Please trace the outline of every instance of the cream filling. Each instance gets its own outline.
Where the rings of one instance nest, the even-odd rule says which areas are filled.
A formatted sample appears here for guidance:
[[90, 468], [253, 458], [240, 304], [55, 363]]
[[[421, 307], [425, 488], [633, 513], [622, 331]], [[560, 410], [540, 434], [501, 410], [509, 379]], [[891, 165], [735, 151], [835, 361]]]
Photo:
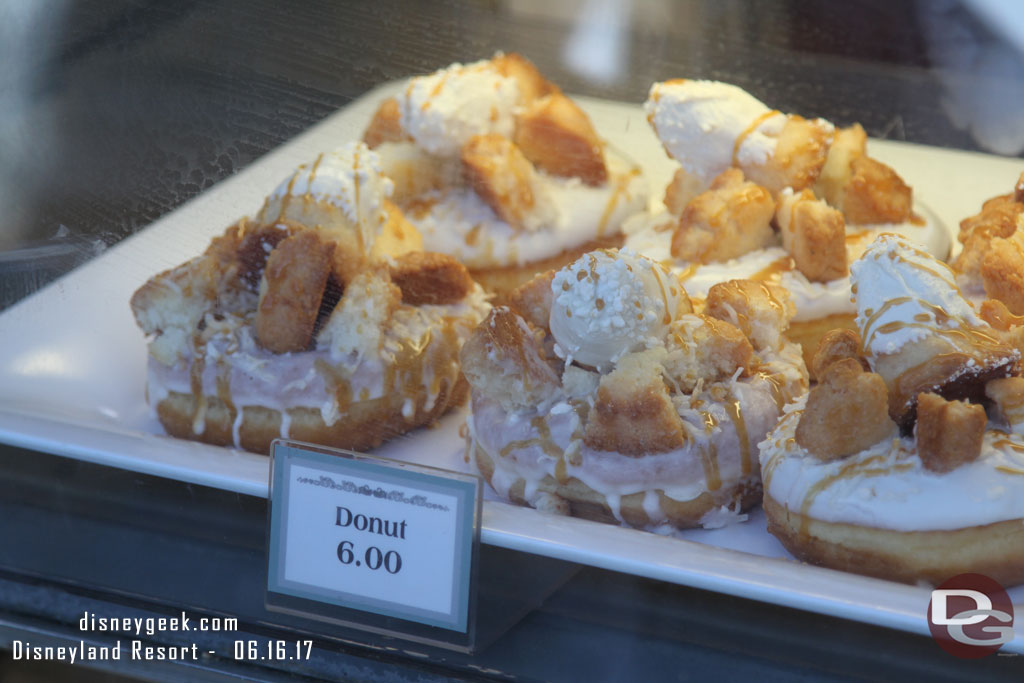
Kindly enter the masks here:
[[759, 447], [766, 494], [783, 507], [818, 520], [903, 531], [952, 530], [1024, 518], [1024, 437], [990, 426], [984, 437], [981, 456], [975, 461], [961, 466], [949, 473], [936, 473], [925, 468], [917, 454], [913, 438], [898, 438], [884, 441], [848, 458], [826, 463], [814, 457], [795, 442], [795, 430], [807, 398], [802, 397], [786, 408], [786, 416]]
[[532, 231], [519, 230], [502, 221], [469, 187], [455, 187], [429, 192], [416, 199], [417, 206], [406, 210], [406, 218], [421, 232], [425, 250], [450, 254], [471, 268], [520, 266], [550, 257], [599, 237], [616, 234], [625, 219], [643, 209], [646, 204], [648, 186], [639, 169], [608, 154], [609, 181], [599, 187], [588, 186], [577, 178], [564, 178], [538, 173], [553, 205], [555, 218]]
[[[809, 321], [836, 314], [854, 314], [858, 311], [852, 299], [851, 281], [849, 276], [826, 282], [811, 282], [798, 269], [788, 269], [788, 253], [780, 246], [756, 250], [732, 260], [698, 265], [677, 260], [672, 256], [670, 247], [676, 218], [667, 212], [653, 215], [638, 215], [628, 220], [623, 228], [627, 233], [625, 246], [665, 265], [681, 278], [689, 296], [704, 299], [710, 287], [717, 283], [739, 278], [764, 279], [773, 278], [790, 292], [796, 311], [793, 322]], [[920, 245], [937, 258], [942, 259], [948, 255], [951, 244], [949, 232], [932, 212], [919, 205], [914, 209], [925, 221], [923, 225], [913, 223], [847, 226], [847, 259], [850, 264], [858, 258], [877, 235], [884, 233], [900, 234]], [[669, 222], [670, 226], [661, 230]]]
[[[756, 446], [776, 423], [784, 403], [806, 386], [799, 365], [799, 349], [790, 343], [777, 353], [767, 353], [761, 372], [746, 378], [718, 383], [693, 396], [680, 396], [676, 404], [689, 440], [683, 448], [639, 457], [590, 449], [583, 443], [582, 401], [563, 398], [546, 410], [508, 412], [497, 402], [474, 390], [468, 438], [490, 455], [495, 467], [491, 485], [500, 496], [508, 498], [510, 489], [519, 478], [525, 481], [525, 498], [535, 507], [541, 480], [550, 477], [563, 481], [573, 476], [606, 498], [614, 516], [622, 522], [619, 504], [623, 496], [645, 492], [643, 505], [654, 528], [667, 519], [656, 492], [678, 501], [692, 501], [708, 491], [712, 494], [744, 482], [755, 482], [760, 478]], [[709, 516], [709, 524], [720, 525], [729, 518], [720, 514]], [[724, 388], [728, 397], [722, 402], [711, 397]], [[738, 522], [741, 516], [733, 514], [730, 518]]]
[[[220, 325], [215, 333], [201, 343], [192, 343], [190, 352], [170, 367], [150, 356], [147, 375], [147, 394], [150, 405], [155, 407], [171, 392], [199, 395], [200, 408], [193, 425], [196, 434], [204, 432], [206, 396], [227, 399], [237, 410], [233, 431], [234, 445], [240, 447], [239, 432], [245, 406], [261, 406], [282, 413], [281, 436], [287, 438], [290, 420], [286, 412], [294, 407], [318, 410], [326, 426], [334, 425], [345, 413], [351, 403], [376, 399], [394, 392], [418, 393], [419, 386], [407, 386], [409, 373], [391, 371], [401, 353], [410, 349], [423, 358], [422, 371], [412, 373], [420, 382], [426, 399], [424, 410], [431, 410], [443, 387], [438, 378], [455, 378], [458, 374], [457, 350], [447, 348], [453, 341], [459, 349], [490, 308], [483, 291], [477, 287], [463, 302], [445, 305], [404, 306], [395, 311], [385, 331], [378, 357], [331, 359], [329, 349], [277, 354], [264, 350], [255, 342], [251, 326], [240, 319], [236, 325]], [[402, 412], [409, 419], [415, 411], [410, 398]], [[454, 339], [447, 339], [440, 331], [450, 322]]]

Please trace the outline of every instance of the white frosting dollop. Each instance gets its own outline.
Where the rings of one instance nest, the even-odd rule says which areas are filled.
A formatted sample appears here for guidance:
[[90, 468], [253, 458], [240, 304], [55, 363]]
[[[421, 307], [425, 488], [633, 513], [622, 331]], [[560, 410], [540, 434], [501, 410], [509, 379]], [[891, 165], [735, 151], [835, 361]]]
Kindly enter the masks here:
[[550, 316], [550, 328], [558, 348], [565, 357], [599, 368], [606, 368], [629, 352], [662, 344], [669, 325], [677, 315], [682, 288], [677, 280], [662, 266], [631, 250], [591, 252], [555, 274], [552, 284], [553, 301]]
[[465, 65], [457, 63], [431, 74], [411, 79], [403, 95], [398, 98], [403, 129], [411, 135], [418, 145], [430, 153], [440, 156], [455, 156], [472, 136], [495, 133], [512, 138], [515, 126], [514, 113], [521, 100], [520, 89], [515, 79], [502, 75], [488, 59]]
[[893, 354], [907, 344], [963, 326], [989, 328], [958, 288], [955, 274], [950, 267], [898, 235], [886, 233], [878, 236], [869, 246], [860, 259], [851, 264], [851, 278], [857, 306], [856, 322], [866, 351], [873, 356]]
[[[644, 106], [649, 120], [668, 153], [689, 171], [707, 183], [733, 164], [734, 158], [742, 165], [761, 165], [774, 154], [776, 139], [786, 120], [786, 116], [772, 110], [740, 87], [722, 82], [680, 79], [653, 84]], [[737, 150], [736, 141], [745, 134]]]
[[291, 219], [308, 226], [328, 230], [341, 227], [333, 210], [340, 210], [342, 217], [357, 227], [367, 250], [371, 246], [376, 236], [387, 221], [384, 203], [393, 193], [393, 182], [382, 174], [380, 157], [361, 142], [350, 142], [332, 151], [323, 153], [311, 164], [303, 164], [269, 195], [258, 217], [260, 224], [271, 224], [280, 219]]

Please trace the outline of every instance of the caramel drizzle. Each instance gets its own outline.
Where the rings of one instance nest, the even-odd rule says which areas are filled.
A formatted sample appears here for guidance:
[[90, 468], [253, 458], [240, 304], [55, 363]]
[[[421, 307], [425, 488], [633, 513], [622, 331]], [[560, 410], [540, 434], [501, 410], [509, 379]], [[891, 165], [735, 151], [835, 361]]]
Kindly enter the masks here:
[[687, 280], [693, 277], [699, 269], [701, 264], [697, 263], [689, 263], [677, 276], [678, 279], [685, 282]]
[[782, 274], [786, 272], [792, 271], [795, 266], [793, 259], [788, 255], [773, 262], [764, 268], [751, 275], [748, 279], [763, 282], [771, 279], [780, 280]]
[[724, 403], [726, 411], [734, 425], [736, 430], [740, 448], [741, 458], [741, 470], [743, 475], [749, 475], [752, 469], [752, 463], [749, 439], [745, 420], [742, 414], [742, 408], [738, 399], [731, 400]]
[[912, 464], [907, 463], [890, 466], [872, 467], [884, 461], [885, 455], [875, 455], [860, 461], [852, 462], [845, 465], [836, 473], [822, 479], [814, 484], [809, 490], [801, 506], [801, 519], [800, 532], [801, 536], [807, 536], [810, 520], [809, 511], [814, 501], [820, 493], [838, 481], [858, 476], [867, 477], [885, 476], [893, 473], [906, 471], [913, 468]]
[[753, 122], [746, 127], [735, 140], [732, 155], [732, 166], [739, 166], [738, 157], [740, 149], [747, 138], [764, 122], [775, 115], [780, 114], [779, 110], [771, 110], [760, 115], [753, 120]]
[[193, 358], [190, 368], [190, 389], [194, 399], [194, 411], [192, 417], [192, 428], [194, 433], [198, 435], [205, 432], [205, 417], [207, 406], [207, 398], [203, 390], [202, 378], [205, 368], [205, 350], [206, 344], [201, 337], [201, 333], [197, 331], [193, 336], [193, 345], [194, 349]]
[[706, 482], [709, 491], [717, 491], [722, 485], [717, 449], [711, 437], [714, 428], [718, 423], [717, 419], [707, 411], [700, 411], [705, 423], [705, 432], [708, 436], [706, 447], [699, 448], [699, 452]]
[[1016, 442], [1008, 438], [1003, 438], [992, 442], [993, 447], [998, 449], [1001, 448], [1009, 448], [1019, 453], [1024, 453], [1024, 445]]
[[[877, 311], [872, 313], [864, 326], [864, 330], [868, 331], [862, 344], [862, 352], [869, 348], [878, 334], [890, 334], [905, 329], [922, 329], [931, 333], [940, 333], [950, 337], [957, 336], [965, 343], [977, 347], [985, 346], [1000, 351], [1002, 346], [998, 339], [970, 325], [961, 319], [952, 317], [941, 307], [926, 301], [907, 296], [889, 300]], [[893, 321], [872, 329], [880, 317], [892, 307], [913, 301], [931, 312], [931, 317], [939, 326], [948, 321], [955, 321], [958, 327], [939, 329], [932, 325], [918, 322]]]
[[633, 178], [640, 174], [641, 170], [637, 167], [632, 167], [628, 173], [624, 174], [617, 179], [615, 187], [611, 196], [607, 202], [598, 224], [596, 235], [599, 238], [604, 236], [611, 216], [621, 197], [624, 196]]

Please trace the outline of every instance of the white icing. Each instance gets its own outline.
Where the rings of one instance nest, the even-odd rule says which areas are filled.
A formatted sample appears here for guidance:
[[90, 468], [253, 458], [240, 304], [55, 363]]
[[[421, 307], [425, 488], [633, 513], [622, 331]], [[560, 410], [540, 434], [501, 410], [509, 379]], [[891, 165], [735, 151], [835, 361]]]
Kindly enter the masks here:
[[[690, 172], [700, 177], [706, 184], [733, 164], [734, 150], [741, 162], [759, 164], [768, 160], [774, 152], [777, 136], [785, 122], [785, 116], [773, 111], [744, 90], [734, 85], [712, 81], [690, 80], [676, 80], [653, 84], [644, 107], [649, 120], [668, 153]], [[760, 117], [767, 118], [743, 140], [739, 150], [735, 150], [736, 141]]]
[[411, 79], [403, 95], [398, 98], [402, 128], [412, 136], [418, 145], [430, 153], [441, 156], [455, 156], [472, 136], [494, 133], [511, 138], [515, 125], [514, 112], [522, 99], [517, 81], [498, 72], [490, 61], [485, 60], [466, 65], [455, 64], [431, 74]]
[[[897, 235], [883, 234], [874, 240], [859, 260], [851, 264], [852, 279], [856, 286], [857, 314], [856, 322], [866, 349], [873, 357], [895, 353], [906, 344], [965, 325], [977, 328], [989, 328], [957, 288], [955, 273], [951, 268]], [[942, 309], [941, 319], [936, 319], [936, 309]]]
[[[780, 245], [757, 250], [728, 261], [703, 264], [692, 270], [689, 263], [673, 259], [670, 249], [674, 220], [668, 212], [651, 216], [637, 215], [623, 225], [627, 235], [625, 246], [670, 267], [673, 272], [682, 276], [685, 289], [691, 297], [705, 298], [711, 286], [723, 281], [754, 276], [789, 256]], [[796, 310], [793, 322], [814, 320], [833, 314], [854, 314], [857, 309], [851, 298], [851, 281], [849, 276], [826, 282], [811, 282], [796, 268], [780, 273], [779, 283], [789, 291]], [[924, 221], [923, 225], [913, 223], [847, 226], [847, 258], [851, 263], [857, 259], [872, 238], [884, 232], [900, 234], [923, 246], [929, 252], [942, 259], [948, 254], [951, 242], [949, 232], [930, 211], [919, 206], [915, 208]], [[673, 225], [661, 230], [669, 221]]]
[[661, 266], [627, 249], [616, 252], [591, 252], [556, 273], [551, 284], [553, 298], [550, 316], [550, 330], [563, 355], [584, 364], [606, 369], [627, 353], [661, 344], [669, 325], [676, 316], [681, 292], [677, 281]]
[[960, 466], [948, 473], [936, 473], [925, 468], [916, 453], [913, 440], [906, 437], [883, 441], [858, 454], [832, 462], [821, 462], [795, 443], [795, 429], [807, 397], [803, 397], [786, 409], [788, 415], [760, 446], [766, 494], [783, 507], [800, 513], [812, 490], [845, 468], [848, 474], [823, 487], [812, 500], [805, 514], [827, 522], [855, 524], [901, 531], [951, 530], [1024, 518], [1024, 437], [990, 428], [985, 434], [981, 455], [977, 460]]
[[634, 167], [608, 153], [606, 157], [609, 173], [609, 182], [597, 187], [587, 185], [577, 178], [558, 177], [537, 172], [552, 206], [550, 220], [529, 231], [519, 230], [503, 221], [469, 187], [455, 187], [425, 193], [417, 203], [429, 207], [424, 210], [412, 206], [405, 216], [423, 235], [424, 249], [452, 255], [471, 268], [518, 266], [550, 257], [604, 235], [615, 234], [624, 219], [644, 209], [647, 199], [647, 182]]

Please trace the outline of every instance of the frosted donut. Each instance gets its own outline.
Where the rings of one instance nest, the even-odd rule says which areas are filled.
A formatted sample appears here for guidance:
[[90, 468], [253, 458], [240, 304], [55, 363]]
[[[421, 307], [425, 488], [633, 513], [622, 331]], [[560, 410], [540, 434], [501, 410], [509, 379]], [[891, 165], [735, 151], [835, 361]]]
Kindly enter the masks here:
[[302, 166], [270, 196], [255, 220], [243, 219], [214, 240], [203, 255], [150, 279], [132, 296], [131, 307], [141, 329], [150, 337], [147, 396], [168, 435], [266, 453], [273, 438], [284, 437], [337, 447], [365, 449], [431, 421], [467, 398], [467, 386], [459, 371], [458, 354], [462, 344], [490, 308], [481, 289], [452, 257], [419, 251], [419, 236], [388, 198], [391, 183], [380, 174], [378, 157], [359, 142], [322, 155], [310, 165]]
[[654, 84], [645, 105], [649, 120], [670, 156], [682, 165], [666, 191], [665, 207], [626, 221], [627, 246], [668, 265], [680, 275], [692, 297], [701, 297], [714, 283], [737, 277], [773, 282], [788, 289], [797, 310], [787, 336], [802, 345], [808, 364], [821, 336], [831, 328], [854, 328], [847, 263], [855, 261], [877, 233], [896, 232], [922, 245], [930, 253], [944, 260], [951, 249], [949, 232], [927, 208], [913, 203], [911, 190], [892, 169], [867, 155], [867, 137], [859, 125], [837, 130], [830, 122], [774, 112], [738, 87], [719, 82], [680, 80]]
[[984, 574], [1007, 586], [1024, 582], [1024, 411], [1024, 378], [1019, 377], [1019, 352], [1004, 335], [981, 320], [957, 288], [952, 270], [894, 235], [877, 239], [853, 268], [863, 358], [837, 358], [823, 368], [820, 384], [787, 408], [785, 416], [760, 447], [764, 486], [764, 506], [770, 530], [797, 558], [830, 567], [901, 581], [939, 583], [965, 571]]
[[560, 271], [539, 276], [510, 296], [509, 306], [496, 307], [463, 348], [463, 370], [471, 386], [471, 415], [468, 421], [468, 455], [498, 494], [514, 502], [554, 512], [648, 529], [720, 526], [746, 518], [741, 514], [760, 499], [760, 482], [755, 445], [778, 420], [784, 403], [807, 387], [806, 372], [798, 349], [781, 334], [791, 312], [781, 290], [748, 281], [727, 282], [710, 293], [706, 310], [695, 314], [684, 289], [666, 269], [630, 251], [591, 252]]
[[590, 250], [621, 245], [621, 222], [642, 209], [647, 200], [647, 186], [639, 167], [613, 151], [600, 139], [587, 115], [522, 56], [498, 53], [493, 59], [467, 64], [455, 64], [429, 75], [412, 78], [403, 93], [383, 103], [363, 136], [381, 154], [385, 172], [396, 184], [395, 199], [422, 235], [426, 249], [455, 256], [470, 269], [472, 276], [492, 291], [509, 292], [538, 272], [562, 267]]

